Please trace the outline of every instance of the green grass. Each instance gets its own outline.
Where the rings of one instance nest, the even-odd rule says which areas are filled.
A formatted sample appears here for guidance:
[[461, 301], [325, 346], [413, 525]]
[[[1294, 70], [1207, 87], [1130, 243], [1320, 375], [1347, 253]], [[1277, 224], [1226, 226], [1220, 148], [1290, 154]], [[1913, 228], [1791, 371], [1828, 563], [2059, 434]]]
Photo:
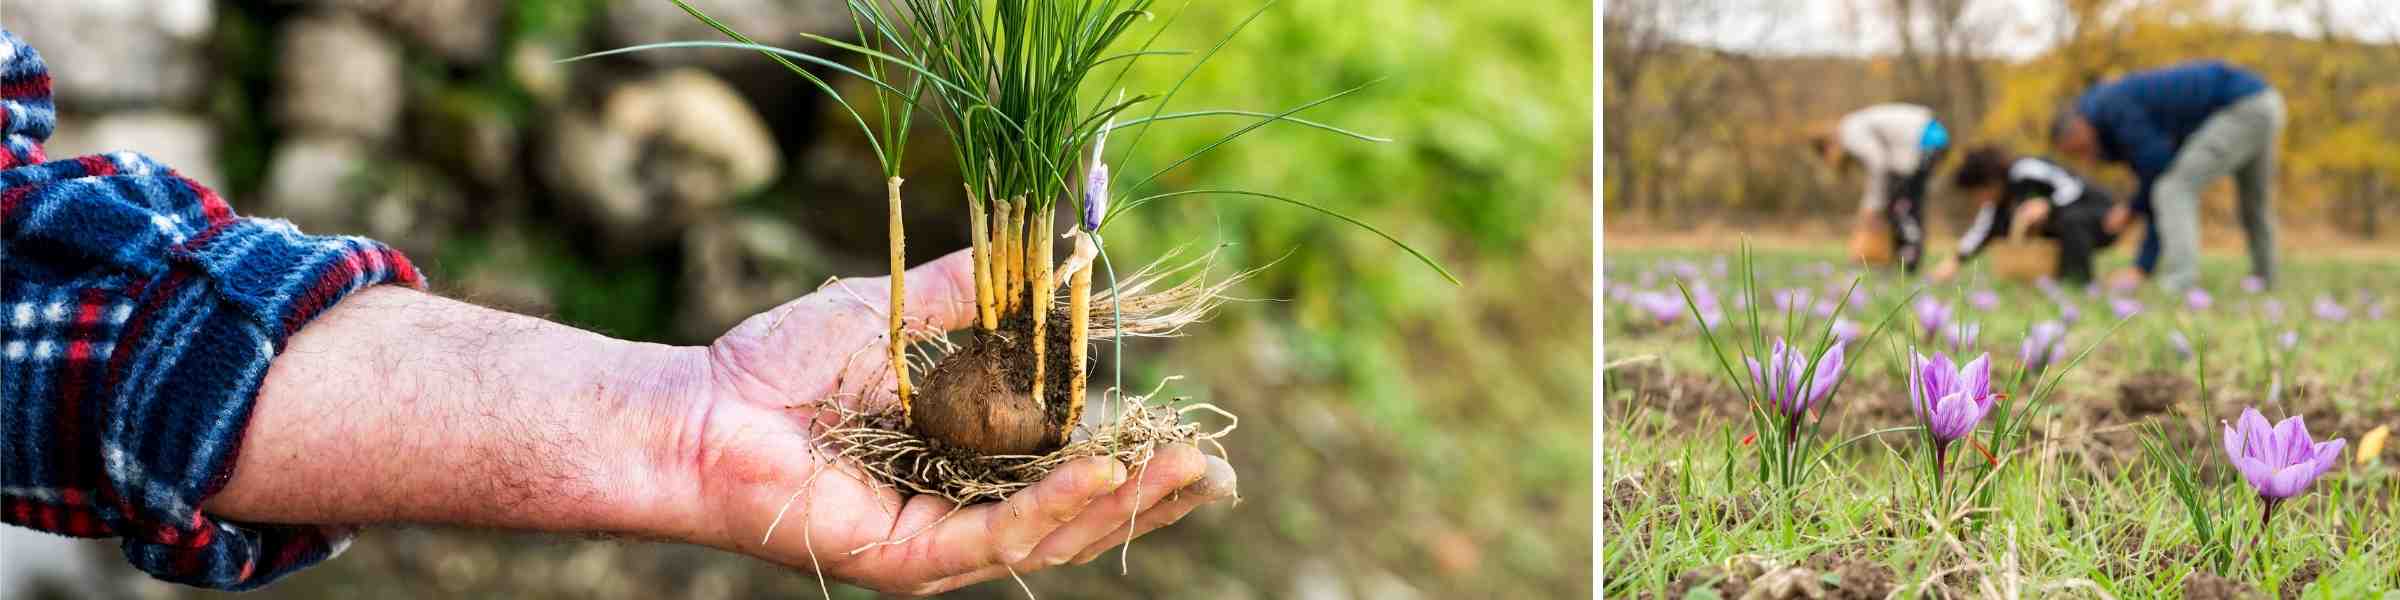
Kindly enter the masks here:
[[[2360, 432], [2400, 414], [2400, 373], [2390, 349], [2400, 348], [2400, 314], [2368, 321], [2356, 292], [2366, 289], [2400, 313], [2400, 264], [2298, 260], [2271, 294], [2254, 297], [2231, 284], [2236, 262], [2211, 259], [2204, 267], [2220, 277], [2212, 309], [2196, 312], [2152, 289], [2135, 295], [2147, 308], [2114, 331], [2106, 300], [2068, 290], [2083, 319], [2069, 330], [2069, 356], [2092, 345], [2092, 356], [2063, 377], [2058, 394], [2033, 407], [2028, 427], [2038, 434], [1994, 481], [1990, 509], [1966, 518], [1929, 509], [1916, 490], [1918, 442], [1912, 434], [1895, 434], [1836, 453], [1788, 514], [1763, 501], [1750, 448], [1727, 447], [1751, 428], [1737, 410], [1723, 419], [1670, 414], [1669, 403], [1729, 385], [1689, 322], [1658, 328], [1613, 296], [1603, 316], [1609, 362], [1627, 363], [1604, 374], [1603, 477], [1610, 485], [1602, 554], [1607, 595], [1663, 594], [1678, 575], [1747, 553], [1792, 564], [1822, 553], [1868, 560], [1892, 569], [1903, 596], [1942, 591], [1972, 596], [2014, 585], [2026, 596], [2087, 595], [2096, 588], [2119, 598], [2179, 598], [2183, 579], [2195, 571], [2221, 574], [2270, 593], [2326, 598], [2369, 597], [2400, 584], [2400, 525], [2392, 509], [2400, 500], [2391, 465], [2352, 465]], [[2159, 458], [2143, 456], [2135, 423], [2162, 423], [2168, 449], [2198, 471], [2193, 480], [2238, 548], [2256, 534], [2258, 502], [2225, 462], [2215, 423], [2251, 403], [2275, 418], [2302, 411], [2319, 439], [2336, 434], [2350, 439], [2353, 456], [2280, 510], [2255, 561], [2224, 569], [2196, 551], [2198, 535]], [[2013, 376], [2017, 343], [2030, 323], [2057, 316], [2055, 305], [2030, 286], [1970, 281], [1921, 291], [1959, 305], [1958, 317], [1983, 323], [1978, 350], [1993, 353], [1995, 384]], [[1893, 380], [1906, 343], [1877, 343], [1852, 350], [1848, 382], [1832, 402], [1827, 429], [1849, 432], [1909, 425], [1905, 416], [1887, 423], [1841, 409], [1902, 391]], [[2169, 413], [2131, 417], [2084, 407], [2115, 404], [2120, 382], [2159, 371], [2203, 380], [2213, 403], [2180, 398]], [[1689, 262], [1706, 275], [1715, 255], [1682, 251], [1610, 251], [1603, 289], [1673, 291], [1672, 276], [1642, 277], [1674, 261]], [[1829, 277], [1807, 272], [1836, 258], [1829, 250], [1762, 253], [1757, 274], [1761, 299], [1786, 286], [1824, 287], [1848, 282], [1848, 272]], [[1869, 325], [1915, 285], [1892, 274], [1867, 275], [1872, 300], [1843, 314]], [[2348, 305], [2352, 318], [2335, 324], [2310, 317], [2310, 303], [2324, 293]], [[2178, 330], [2198, 344], [2207, 369], [2174, 353], [2167, 338]], [[1999, 307], [1981, 312], [1964, 306], [1963, 295], [1983, 288], [1999, 293]], [[1633, 370], [1651, 366], [1670, 383], [1633, 390]], [[2255, 306], [2271, 297], [2285, 304], [2281, 322], [2268, 322]], [[1732, 304], [1734, 284], [1716, 284], [1730, 321], [1747, 320]], [[2287, 329], [2302, 338], [2295, 351], [2282, 353], [2273, 339]], [[2312, 560], [2322, 570], [2311, 582], [2286, 581]], [[1771, 336], [1784, 330], [1779, 318], [1762, 315]]]

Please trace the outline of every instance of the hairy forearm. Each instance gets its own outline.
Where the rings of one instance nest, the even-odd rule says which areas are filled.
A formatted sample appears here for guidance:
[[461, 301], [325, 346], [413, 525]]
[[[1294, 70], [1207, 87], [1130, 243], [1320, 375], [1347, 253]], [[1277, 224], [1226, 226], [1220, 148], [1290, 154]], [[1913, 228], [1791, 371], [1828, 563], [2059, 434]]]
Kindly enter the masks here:
[[522, 315], [504, 313], [403, 288], [373, 288], [350, 297], [297, 334], [268, 370], [229, 482], [205, 507], [226, 517], [263, 522], [302, 523], [441, 523], [517, 529], [642, 533], [640, 519], [648, 493], [665, 485], [655, 449], [671, 446], [685, 416], [676, 396], [690, 389], [691, 362], [704, 360], [700, 350], [628, 342]]

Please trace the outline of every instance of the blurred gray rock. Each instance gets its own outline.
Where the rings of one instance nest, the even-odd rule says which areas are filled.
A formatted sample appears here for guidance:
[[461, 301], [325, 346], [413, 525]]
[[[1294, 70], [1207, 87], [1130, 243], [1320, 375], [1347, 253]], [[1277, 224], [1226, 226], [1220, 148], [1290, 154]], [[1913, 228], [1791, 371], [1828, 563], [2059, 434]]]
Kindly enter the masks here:
[[422, 95], [422, 100], [411, 105], [410, 146], [423, 152], [425, 157], [461, 172], [474, 181], [494, 189], [514, 190], [520, 185], [517, 166], [522, 135], [518, 126], [501, 105], [490, 95], [462, 89], [447, 89]]
[[289, 140], [280, 145], [270, 163], [266, 193], [268, 205], [260, 214], [288, 219], [310, 233], [363, 235], [389, 243], [413, 254], [429, 257], [444, 241], [455, 235], [467, 212], [463, 195], [436, 170], [412, 162], [386, 160], [372, 154], [363, 142], [343, 137], [318, 135]]
[[552, 138], [542, 171], [546, 180], [615, 241], [638, 244], [671, 237], [696, 219], [771, 181], [780, 168], [780, 153], [762, 117], [728, 85], [703, 71], [682, 69], [618, 87], [607, 96], [597, 115], [565, 114], [552, 126]]
[[567, 66], [556, 62], [566, 57], [555, 48], [545, 44], [534, 42], [520, 42], [510, 49], [507, 63], [509, 75], [534, 99], [546, 106], [553, 106], [562, 102], [569, 91], [570, 73]]
[[677, 320], [685, 330], [676, 332], [688, 339], [703, 340], [714, 338], [745, 318], [799, 296], [813, 288], [817, 274], [830, 272], [825, 252], [792, 225], [779, 219], [755, 216], [736, 216], [697, 224], [684, 237], [683, 305], [687, 314]]
[[353, 222], [351, 206], [342, 200], [353, 192], [344, 186], [357, 175], [369, 155], [361, 142], [345, 138], [319, 135], [284, 140], [277, 148], [269, 164], [265, 192], [268, 208], [262, 215], [290, 219], [307, 230], [318, 233], [327, 226]]
[[6, 13], [8, 29], [21, 36], [41, 53], [52, 75], [60, 106], [72, 110], [94, 110], [139, 105], [194, 106], [206, 90], [209, 74], [205, 44], [215, 20], [212, 3], [205, 0], [82, 0], [67, 2], [16, 3]]
[[394, 134], [406, 92], [403, 88], [403, 63], [399, 48], [380, 31], [357, 17], [338, 14], [299, 17], [285, 25], [280, 42], [280, 92], [275, 105], [280, 125], [305, 132], [346, 134], [380, 142]]
[[162, 111], [138, 111], [101, 115], [64, 117], [45, 149], [52, 159], [119, 151], [131, 151], [148, 155], [194, 181], [213, 187], [224, 185], [218, 151], [219, 133], [210, 122], [191, 115]]
[[[835, 36], [852, 32], [853, 26], [845, 3], [818, 0], [691, 0], [691, 4], [734, 30], [762, 44], [792, 48], [810, 43], [802, 34]], [[729, 41], [721, 34], [669, 2], [611, 2], [603, 17], [608, 41], [613, 47], [674, 41]], [[635, 59], [659, 65], [702, 65], [719, 66], [761, 59], [756, 53], [729, 49], [679, 49], [633, 53]]]
[[[498, 228], [488, 237], [488, 246], [472, 265], [465, 268], [465, 274], [438, 274], [454, 277], [465, 298], [478, 304], [526, 314], [547, 314], [555, 311], [556, 305], [553, 291], [542, 276], [538, 262], [539, 254], [527, 241], [524, 235], [514, 228]], [[543, 569], [527, 566], [518, 568], [515, 575], [537, 583], [550, 577]]]
[[415, 43], [433, 50], [445, 58], [455, 62], [473, 64], [490, 60], [495, 52], [501, 10], [505, 3], [485, 0], [345, 0], [386, 23]]

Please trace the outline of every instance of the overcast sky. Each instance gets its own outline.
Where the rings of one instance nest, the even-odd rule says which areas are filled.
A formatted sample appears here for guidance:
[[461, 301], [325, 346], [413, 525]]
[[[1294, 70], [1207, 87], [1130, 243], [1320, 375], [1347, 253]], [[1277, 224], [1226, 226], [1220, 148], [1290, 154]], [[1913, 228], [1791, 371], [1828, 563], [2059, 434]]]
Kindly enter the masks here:
[[[1741, 50], [1777, 54], [1871, 54], [1892, 52], [1898, 45], [1890, 20], [1883, 15], [1884, 0], [1719, 0], [1722, 10], [1705, 14], [1683, 14], [1671, 27], [1678, 38], [1698, 43]], [[2400, 0], [2211, 0], [2220, 15], [2230, 17], [2255, 29], [2282, 31], [2310, 37], [2320, 34], [2311, 13], [2322, 8], [2335, 18], [2337, 35], [2379, 42], [2400, 42]], [[1971, 22], [1992, 26], [1989, 52], [2009, 58], [2022, 58], [2037, 54], [2052, 44], [2059, 32], [2055, 23], [2062, 11], [2059, 0], [1978, 0], [1971, 5]], [[1671, 5], [1701, 4], [1664, 0]]]

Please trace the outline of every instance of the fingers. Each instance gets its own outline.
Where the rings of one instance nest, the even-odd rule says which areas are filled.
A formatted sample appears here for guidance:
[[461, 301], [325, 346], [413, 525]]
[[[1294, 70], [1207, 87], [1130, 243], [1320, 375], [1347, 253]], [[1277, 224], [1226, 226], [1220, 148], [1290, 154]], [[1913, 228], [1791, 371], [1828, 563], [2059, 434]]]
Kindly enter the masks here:
[[922, 322], [940, 331], [948, 331], [968, 327], [978, 316], [971, 250], [963, 249], [908, 270], [906, 281], [905, 317], [912, 322]]
[[1135, 469], [1136, 482], [1120, 487], [1107, 497], [1094, 502], [1070, 523], [1059, 528], [1022, 560], [1010, 562], [1021, 571], [1064, 564], [1097, 543], [1101, 543], [1108, 534], [1130, 523], [1137, 512], [1147, 513], [1168, 496], [1200, 479], [1208, 469], [1207, 457], [1193, 446], [1180, 444], [1164, 447], [1145, 465]]
[[[1002, 504], [1001, 518], [992, 522], [991, 532], [1000, 564], [1014, 564], [1024, 560], [1045, 539], [1064, 526], [1076, 520], [1097, 498], [1119, 488], [1126, 478], [1125, 467], [1114, 459], [1106, 457], [1091, 457], [1078, 460], [1053, 473], [1041, 483], [1013, 495]], [[1066, 481], [1054, 486], [1048, 484], [1062, 480]]]
[[1221, 458], [1209, 456], [1203, 478], [1171, 494], [1164, 500], [1138, 515], [1138, 522], [1129, 537], [1126, 524], [1121, 524], [1075, 557], [1071, 562], [1075, 564], [1087, 563], [1128, 540], [1177, 522], [1200, 506], [1237, 496], [1237, 479], [1232, 466]]
[[1048, 478], [1020, 491], [1002, 502], [964, 509], [935, 524], [945, 510], [917, 519], [903, 518], [900, 534], [930, 525], [934, 528], [915, 538], [893, 559], [904, 561], [913, 581], [936, 581], [960, 575], [988, 572], [990, 567], [1022, 560], [1038, 543], [1064, 525], [1075, 521], [1095, 500], [1120, 487], [1126, 476], [1123, 465], [1104, 456], [1074, 461], [1054, 471]]
[[[920, 323], [940, 331], [950, 331], [970, 326], [977, 317], [976, 296], [971, 251], [963, 249], [909, 269], [903, 282], [907, 289], [903, 307], [905, 319], [914, 324]], [[871, 299], [878, 309], [883, 308], [883, 300], [889, 297], [890, 277], [845, 279], [844, 283], [865, 298]]]

